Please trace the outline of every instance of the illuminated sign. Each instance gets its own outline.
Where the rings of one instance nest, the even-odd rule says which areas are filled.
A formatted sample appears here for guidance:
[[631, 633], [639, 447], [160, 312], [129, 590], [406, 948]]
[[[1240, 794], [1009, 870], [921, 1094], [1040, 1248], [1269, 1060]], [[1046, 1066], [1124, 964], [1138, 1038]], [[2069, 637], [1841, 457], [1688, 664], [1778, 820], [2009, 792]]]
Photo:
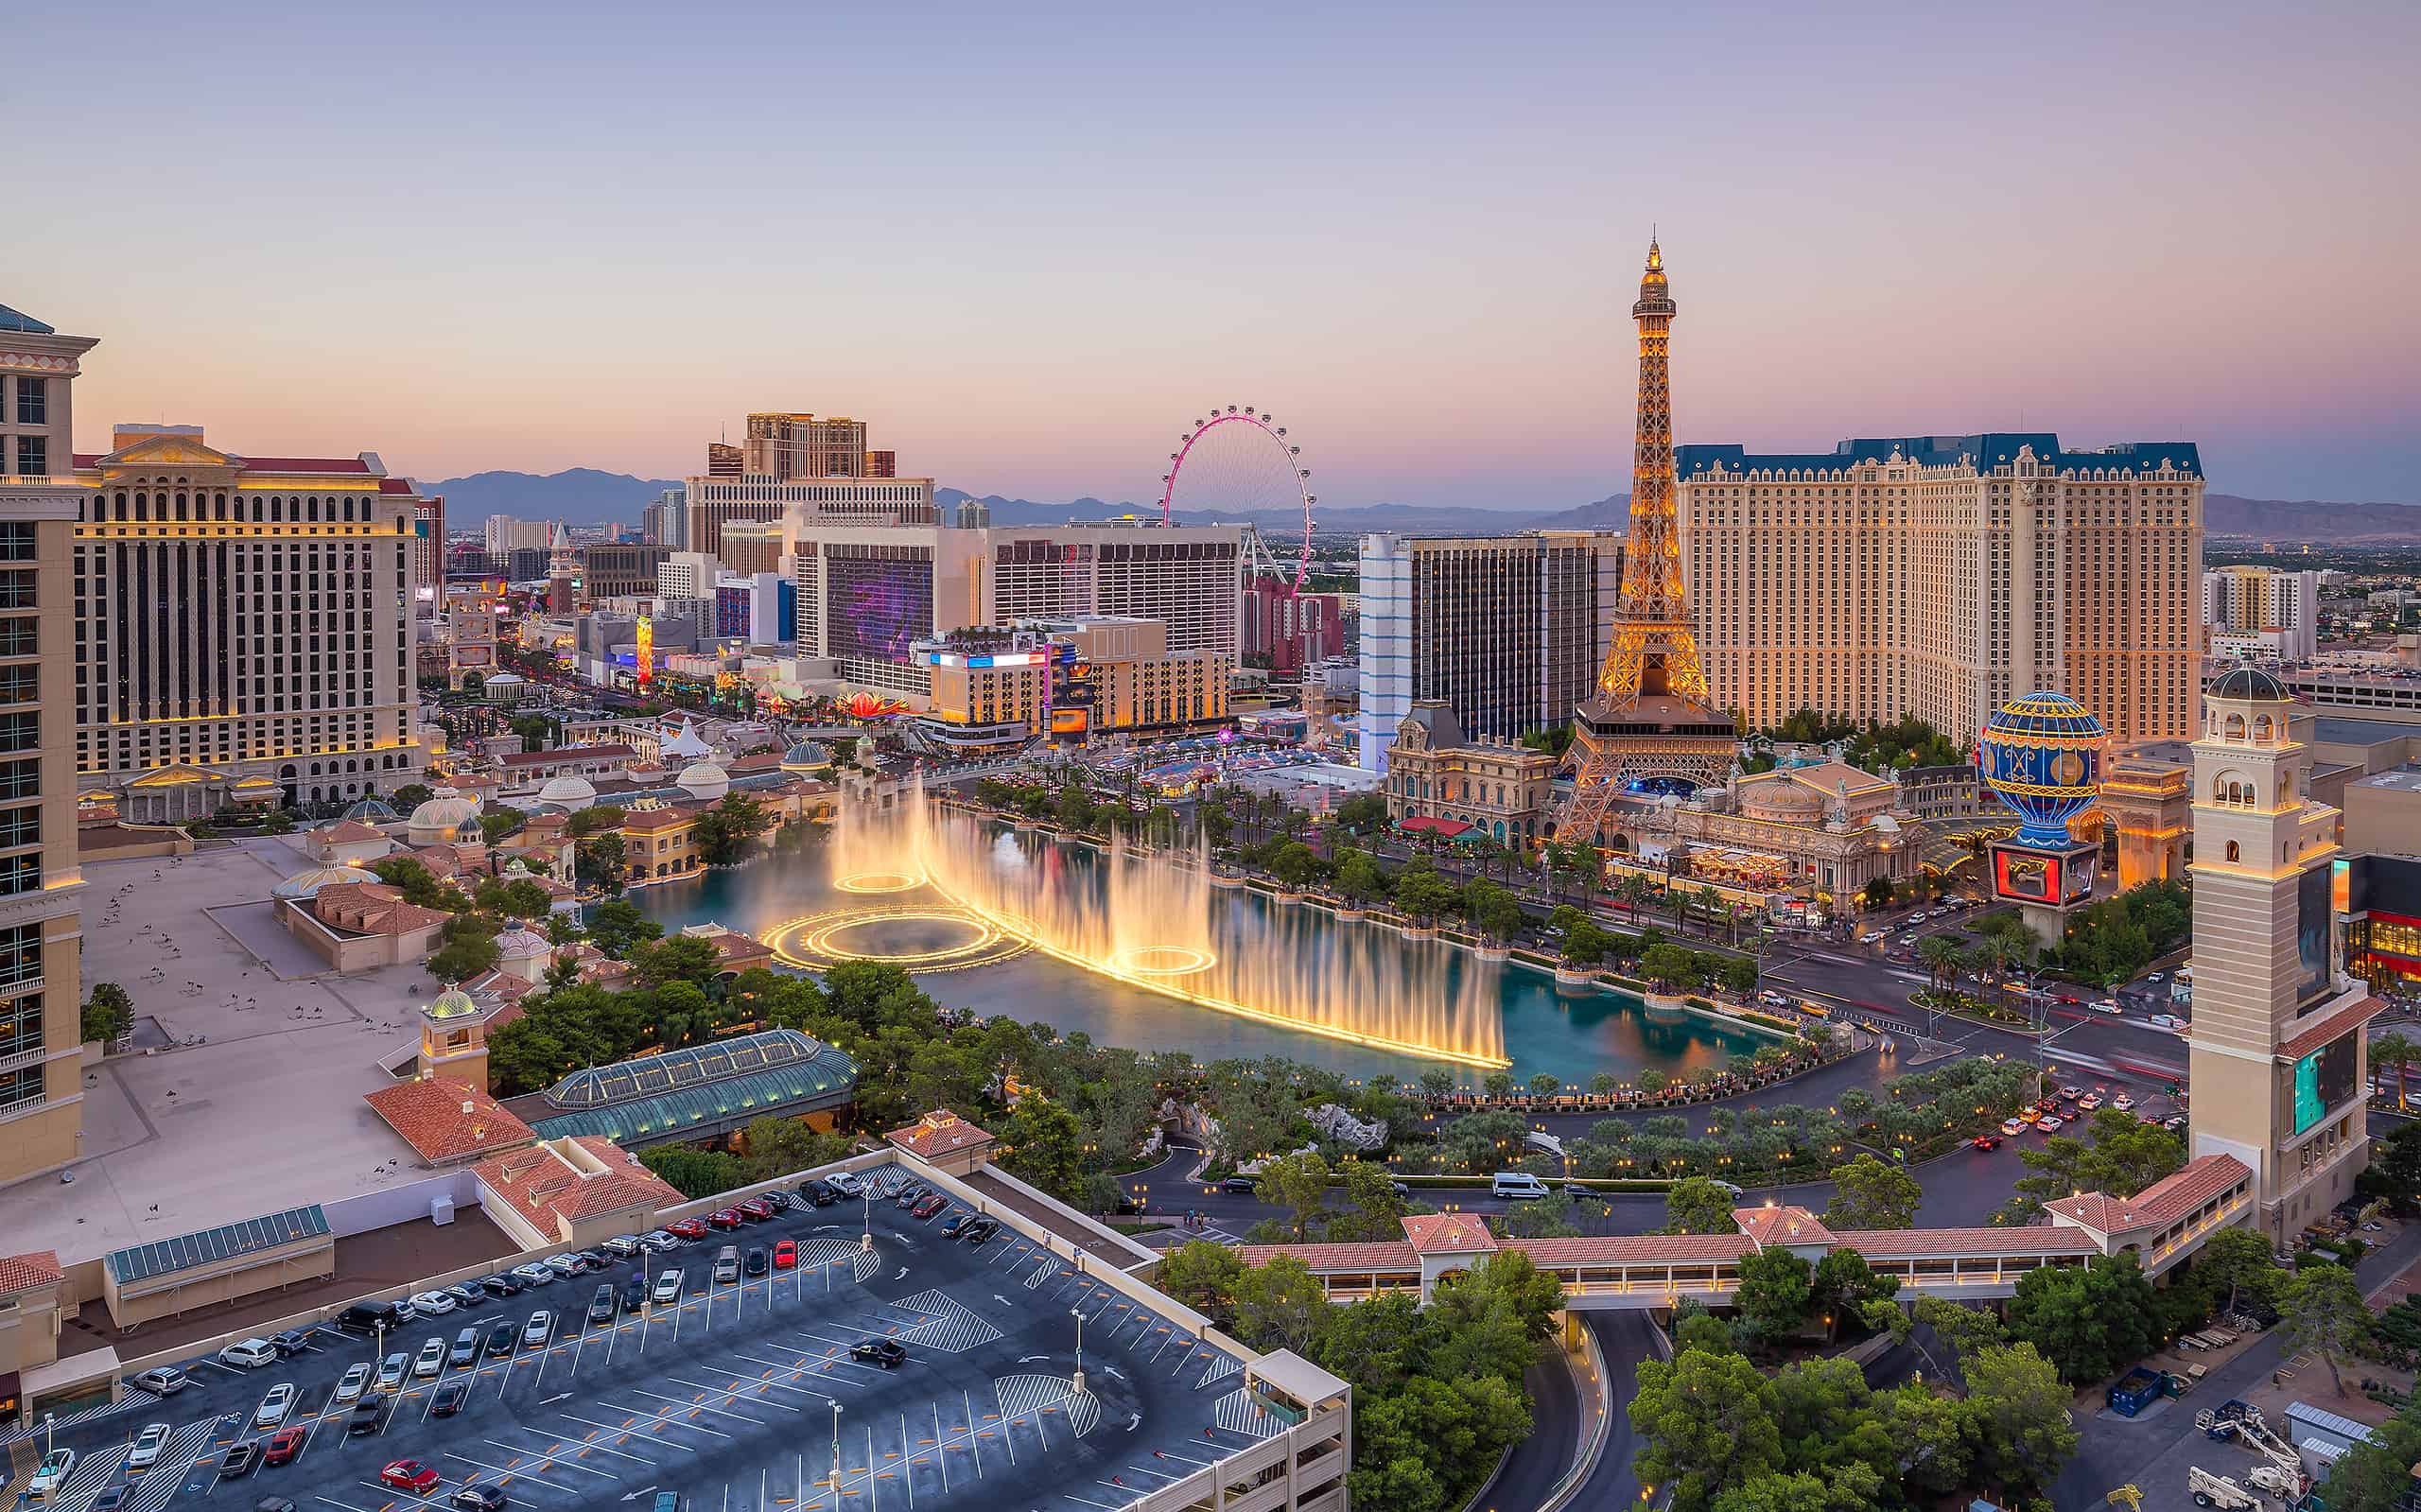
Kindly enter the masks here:
[[2354, 1096], [2357, 1029], [2296, 1063], [2293, 1069], [2294, 1113], [2293, 1132], [2298, 1135], [2316, 1125], [2332, 1109]]
[[2098, 873], [2099, 853], [2089, 847], [2064, 853], [2043, 852], [2020, 845], [2001, 843], [1992, 849], [1994, 888], [1996, 895], [2006, 900], [2027, 903], [2074, 904], [2090, 896]]
[[652, 680], [654, 671], [652, 621], [649, 617], [642, 616], [636, 620], [635, 664], [637, 681], [643, 686]]

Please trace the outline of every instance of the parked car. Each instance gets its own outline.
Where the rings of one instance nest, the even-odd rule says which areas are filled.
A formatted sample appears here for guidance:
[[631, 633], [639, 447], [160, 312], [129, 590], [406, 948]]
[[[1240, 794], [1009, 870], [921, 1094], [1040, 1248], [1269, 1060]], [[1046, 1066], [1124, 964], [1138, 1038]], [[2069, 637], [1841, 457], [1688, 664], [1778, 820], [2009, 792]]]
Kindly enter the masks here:
[[447, 1504], [458, 1512], [500, 1512], [508, 1503], [506, 1493], [499, 1487], [491, 1484], [477, 1484], [464, 1486], [455, 1492]]
[[641, 1252], [643, 1246], [641, 1235], [618, 1235], [601, 1242], [599, 1247], [619, 1258], [628, 1259]]
[[415, 1379], [430, 1379], [440, 1375], [444, 1367], [449, 1348], [444, 1339], [434, 1337], [426, 1341], [413, 1363], [412, 1373]]
[[710, 1213], [706, 1220], [708, 1225], [717, 1230], [728, 1231], [740, 1227], [744, 1221], [736, 1208], [726, 1208]]
[[862, 1342], [851, 1348], [851, 1355], [854, 1360], [879, 1364], [887, 1369], [897, 1368], [907, 1358], [905, 1348], [893, 1340], [880, 1339]]
[[584, 1262], [577, 1254], [563, 1253], [547, 1257], [544, 1264], [559, 1276], [567, 1278], [581, 1274], [587, 1268]]
[[308, 1439], [310, 1429], [300, 1425], [294, 1425], [281, 1429], [265, 1442], [262, 1451], [262, 1460], [265, 1465], [274, 1467], [289, 1464], [299, 1455]]
[[377, 1390], [388, 1392], [400, 1390], [409, 1372], [409, 1358], [399, 1351], [387, 1356], [379, 1367], [375, 1384]]
[[945, 1220], [939, 1230], [945, 1238], [956, 1238], [970, 1220], [970, 1214], [957, 1213]]
[[659, 1274], [650, 1299], [657, 1306], [671, 1305], [679, 1301], [685, 1282], [685, 1271], [677, 1270], [665, 1270]]
[[814, 1207], [821, 1208], [833, 1205], [838, 1199], [838, 1194], [827, 1185], [820, 1180], [803, 1184], [798, 1190], [798, 1194], [806, 1199]]
[[857, 1173], [845, 1171], [831, 1173], [823, 1178], [824, 1183], [842, 1197], [857, 1197], [863, 1189], [863, 1180]]
[[588, 1321], [593, 1324], [610, 1324], [618, 1313], [618, 1289], [611, 1282], [601, 1282], [596, 1288], [587, 1311]]
[[254, 1428], [273, 1428], [281, 1425], [291, 1410], [296, 1398], [296, 1388], [289, 1382], [279, 1382], [271, 1387], [256, 1408], [252, 1419]]
[[479, 1283], [482, 1291], [498, 1299], [507, 1299], [518, 1295], [529, 1288], [529, 1282], [517, 1275], [509, 1272], [487, 1277]]
[[459, 1377], [447, 1381], [441, 1384], [432, 1395], [429, 1411], [432, 1416], [450, 1416], [459, 1412], [467, 1398], [468, 1388], [467, 1382]]
[[745, 1275], [752, 1277], [764, 1277], [768, 1270], [768, 1259], [766, 1250], [761, 1246], [750, 1246], [745, 1253], [743, 1267]]
[[345, 1424], [345, 1436], [367, 1436], [380, 1432], [388, 1405], [392, 1399], [379, 1393], [365, 1397], [351, 1409]]
[[475, 1364], [479, 1357], [480, 1345], [479, 1330], [475, 1327], [462, 1329], [456, 1336], [447, 1357], [448, 1365], [459, 1367]]
[[489, 1297], [480, 1284], [474, 1282], [462, 1282], [442, 1289], [444, 1293], [455, 1299], [459, 1307], [482, 1307]]
[[897, 1208], [904, 1210], [909, 1209], [925, 1197], [929, 1190], [923, 1183], [911, 1182], [897, 1193], [895, 1200]]
[[644, 1252], [658, 1254], [681, 1248], [683, 1242], [679, 1237], [665, 1229], [657, 1229], [642, 1237], [640, 1243]]
[[948, 1205], [948, 1198], [938, 1193], [923, 1197], [911, 1210], [912, 1216], [919, 1220], [929, 1220]]
[[410, 1299], [416, 1312], [422, 1316], [432, 1317], [444, 1315], [454, 1311], [458, 1305], [456, 1299], [448, 1293], [442, 1291], [427, 1291], [414, 1295]]
[[76, 1465], [78, 1456], [73, 1450], [61, 1448], [53, 1450], [42, 1459], [26, 1488], [34, 1495], [46, 1497], [63, 1486]]
[[132, 1486], [125, 1482], [105, 1486], [87, 1503], [86, 1512], [121, 1512], [132, 1491]]
[[312, 1330], [287, 1330], [270, 1336], [270, 1342], [278, 1351], [281, 1357], [288, 1357], [303, 1352], [309, 1347]]
[[348, 1405], [360, 1399], [369, 1385], [374, 1368], [366, 1363], [357, 1363], [349, 1366], [337, 1384], [332, 1399], [335, 1405]]
[[173, 1396], [184, 1389], [189, 1382], [183, 1372], [172, 1366], [157, 1366], [144, 1371], [128, 1381], [130, 1385], [162, 1398]]
[[379, 1472], [379, 1481], [387, 1486], [407, 1491], [416, 1495], [424, 1494], [435, 1488], [441, 1478], [437, 1470], [416, 1460], [404, 1459], [388, 1464]]
[[795, 1241], [785, 1238], [775, 1244], [772, 1254], [773, 1266], [777, 1270], [790, 1270], [795, 1268], [797, 1261], [797, 1250]]
[[549, 1311], [540, 1310], [531, 1313], [522, 1330], [521, 1341], [524, 1347], [539, 1347], [550, 1343], [553, 1331], [553, 1316]]
[[219, 1458], [218, 1474], [221, 1479], [238, 1478], [250, 1473], [258, 1463], [261, 1448], [259, 1441], [244, 1440], [232, 1445]]
[[648, 1277], [641, 1272], [626, 1278], [622, 1285], [620, 1295], [620, 1307], [623, 1313], [636, 1313], [643, 1311], [650, 1294]]
[[252, 1338], [226, 1346], [219, 1351], [218, 1358], [222, 1363], [244, 1369], [260, 1368], [277, 1363], [281, 1357], [273, 1345], [262, 1338]]
[[770, 1220], [774, 1216], [775, 1208], [762, 1197], [752, 1198], [736, 1205], [736, 1209], [745, 1221], [759, 1222]]
[[740, 1267], [740, 1253], [737, 1246], [725, 1244], [720, 1252], [714, 1264], [712, 1275], [715, 1283], [736, 1282], [739, 1278]]
[[615, 1258], [600, 1250], [589, 1249], [576, 1252], [572, 1258], [582, 1264], [583, 1271], [594, 1272], [608, 1269], [615, 1263]]
[[545, 1262], [531, 1262], [513, 1268], [512, 1274], [520, 1277], [529, 1284], [534, 1286], [549, 1285], [560, 1277], [561, 1273]]
[[688, 1218], [665, 1225], [666, 1231], [687, 1242], [694, 1243], [705, 1239], [710, 1226], [705, 1219]]
[[519, 1340], [519, 1328], [507, 1320], [501, 1320], [491, 1326], [485, 1341], [484, 1351], [487, 1357], [492, 1359], [511, 1357]]
[[146, 1471], [155, 1463], [165, 1447], [172, 1432], [171, 1426], [165, 1423], [153, 1423], [145, 1426], [130, 1446], [124, 1467], [130, 1471]]
[[392, 1329], [409, 1318], [407, 1305], [393, 1302], [357, 1303], [345, 1309], [336, 1320], [339, 1326], [352, 1331], [366, 1335], [374, 1332], [382, 1326]]

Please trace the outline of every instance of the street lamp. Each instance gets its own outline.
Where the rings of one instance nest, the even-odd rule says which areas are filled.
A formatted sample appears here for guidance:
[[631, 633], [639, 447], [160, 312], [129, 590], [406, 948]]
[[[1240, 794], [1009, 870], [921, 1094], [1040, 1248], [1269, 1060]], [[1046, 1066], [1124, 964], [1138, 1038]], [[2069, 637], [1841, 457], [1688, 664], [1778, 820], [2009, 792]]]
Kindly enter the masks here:
[[1084, 1316], [1080, 1308], [1071, 1307], [1070, 1314], [1075, 1323], [1075, 1367], [1071, 1380], [1071, 1393], [1081, 1395], [1086, 1391], [1085, 1375], [1082, 1361], [1082, 1331]]
[[837, 1512], [841, 1496], [841, 1463], [840, 1428], [843, 1404], [836, 1399], [832, 1403], [832, 1453], [831, 1485], [834, 1505]]
[[867, 1252], [872, 1251], [871, 1220], [871, 1184], [861, 1179], [862, 1211], [862, 1250]]

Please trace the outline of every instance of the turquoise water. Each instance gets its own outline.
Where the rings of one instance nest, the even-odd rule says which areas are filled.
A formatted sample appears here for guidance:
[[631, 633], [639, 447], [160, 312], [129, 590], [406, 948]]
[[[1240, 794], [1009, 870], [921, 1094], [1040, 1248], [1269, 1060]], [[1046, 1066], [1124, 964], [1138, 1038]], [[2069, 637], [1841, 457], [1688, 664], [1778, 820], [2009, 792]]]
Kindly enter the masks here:
[[[1145, 1050], [1183, 1049], [1200, 1061], [1278, 1054], [1363, 1077], [1382, 1070], [1409, 1077], [1437, 1064], [1270, 1026], [1159, 996], [1034, 951], [997, 965], [920, 974], [919, 984], [944, 1005], [1048, 1024], [1063, 1034], [1082, 1031], [1098, 1043]], [[1651, 1068], [1675, 1075], [1751, 1052], [1765, 1040], [1692, 1014], [1671, 1022], [1652, 1020], [1635, 997], [1604, 992], [1576, 997], [1559, 994], [1549, 975], [1514, 965], [1489, 966], [1451, 947], [1402, 945], [1403, 949], [1449, 950], [1455, 971], [1492, 972], [1501, 1007], [1505, 1051], [1520, 1079], [1544, 1070], [1578, 1086], [1601, 1070], [1628, 1080]], [[810, 850], [639, 890], [631, 900], [669, 929], [711, 921], [758, 936], [786, 920], [850, 906], [909, 901], [919, 895], [853, 895], [831, 888], [824, 853]], [[1223, 948], [1245, 948], [1275, 936], [1268, 915], [1281, 905], [1242, 893], [1221, 895]], [[902, 922], [869, 927], [852, 944], [881, 942], [888, 948], [928, 948], [947, 943], [949, 928]], [[1294, 910], [1288, 933], [1318, 942], [1349, 930], [1377, 930], [1383, 926], [1339, 922], [1316, 911]], [[1316, 978], [1322, 960], [1317, 945], [1304, 955], [1303, 970]]]

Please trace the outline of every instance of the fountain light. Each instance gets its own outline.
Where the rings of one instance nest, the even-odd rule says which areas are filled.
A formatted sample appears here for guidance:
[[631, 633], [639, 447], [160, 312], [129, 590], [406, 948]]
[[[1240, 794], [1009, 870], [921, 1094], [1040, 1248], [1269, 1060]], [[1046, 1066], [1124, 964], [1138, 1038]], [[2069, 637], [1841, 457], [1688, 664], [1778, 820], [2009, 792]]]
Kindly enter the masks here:
[[837, 890], [856, 894], [881, 894], [913, 891], [925, 885], [927, 880], [921, 874], [883, 871], [858, 872], [836, 879], [833, 885]]
[[[821, 969], [842, 960], [870, 961], [915, 971], [949, 970], [1011, 960], [1028, 947], [1024, 936], [972, 911], [951, 905], [892, 905], [877, 907], [837, 910], [786, 921], [766, 932], [762, 939], [785, 964], [807, 969]], [[937, 923], [967, 930], [966, 938], [943, 947], [918, 949], [892, 949], [845, 943], [845, 936], [868, 927], [905, 922]]]

